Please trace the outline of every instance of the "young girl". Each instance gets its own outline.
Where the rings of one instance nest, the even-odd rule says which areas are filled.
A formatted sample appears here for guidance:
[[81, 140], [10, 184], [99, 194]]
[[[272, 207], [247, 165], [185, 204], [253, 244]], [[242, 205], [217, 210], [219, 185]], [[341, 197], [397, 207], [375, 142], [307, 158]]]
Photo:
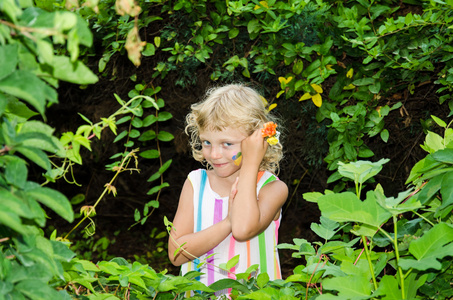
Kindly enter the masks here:
[[[278, 230], [281, 218], [281, 209], [287, 198], [288, 192], [287, 186], [273, 174], [282, 156], [282, 148], [280, 143], [270, 146], [261, 133], [264, 123], [274, 120], [265, 108], [260, 96], [254, 89], [241, 85], [229, 85], [209, 91], [205, 100], [193, 105], [187, 117], [186, 133], [190, 135], [194, 159], [207, 164], [208, 170], [200, 169], [191, 172], [183, 186], [168, 245], [169, 258], [174, 265], [181, 265], [182, 275], [190, 271], [197, 270], [205, 274], [198, 279], [208, 286], [218, 280], [224, 278], [235, 278], [235, 274], [245, 272], [247, 268], [255, 264], [259, 264], [258, 273], [266, 272], [271, 280], [281, 279], [280, 264], [277, 250]], [[239, 262], [228, 272], [217, 267], [239, 254]], [[207, 262], [198, 269], [197, 264]], [[182, 245], [175, 256], [174, 252]]]

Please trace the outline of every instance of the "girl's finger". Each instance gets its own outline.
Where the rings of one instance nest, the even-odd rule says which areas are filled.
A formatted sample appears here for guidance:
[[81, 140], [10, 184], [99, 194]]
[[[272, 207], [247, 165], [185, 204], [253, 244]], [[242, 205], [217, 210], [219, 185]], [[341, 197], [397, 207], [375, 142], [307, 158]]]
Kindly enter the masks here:
[[236, 177], [236, 179], [232, 186], [230, 194], [230, 199], [232, 199], [236, 196], [237, 192], [237, 188], [239, 177]]

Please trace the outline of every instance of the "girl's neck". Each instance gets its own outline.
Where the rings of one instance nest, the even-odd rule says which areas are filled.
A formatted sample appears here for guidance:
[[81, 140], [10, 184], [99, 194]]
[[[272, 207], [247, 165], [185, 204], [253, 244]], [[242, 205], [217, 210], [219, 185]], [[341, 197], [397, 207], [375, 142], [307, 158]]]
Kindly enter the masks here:
[[217, 176], [213, 170], [207, 170], [207, 173], [211, 189], [215, 192], [221, 197], [225, 197], [229, 196], [231, 189], [231, 188], [237, 177], [239, 177], [240, 171], [240, 170], [230, 176], [226, 177], [221, 177]]

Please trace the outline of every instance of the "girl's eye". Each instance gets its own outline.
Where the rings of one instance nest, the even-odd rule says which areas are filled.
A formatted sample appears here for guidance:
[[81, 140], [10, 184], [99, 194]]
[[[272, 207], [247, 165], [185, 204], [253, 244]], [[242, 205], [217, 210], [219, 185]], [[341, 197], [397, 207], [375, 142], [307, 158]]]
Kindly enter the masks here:
[[225, 142], [224, 145], [226, 147], [228, 147], [232, 145], [232, 143]]
[[205, 146], [209, 146], [210, 144], [210, 142], [205, 140], [206, 141], [202, 141], [202, 145]]

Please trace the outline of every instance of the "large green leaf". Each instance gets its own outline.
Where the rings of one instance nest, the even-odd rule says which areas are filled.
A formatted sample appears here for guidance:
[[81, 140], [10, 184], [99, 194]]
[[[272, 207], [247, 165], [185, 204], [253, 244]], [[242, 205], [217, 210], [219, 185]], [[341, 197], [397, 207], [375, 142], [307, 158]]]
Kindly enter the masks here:
[[53, 71], [52, 75], [56, 78], [65, 81], [73, 83], [82, 84], [90, 84], [98, 82], [98, 77], [87, 67], [83, 63], [79, 61], [71, 62], [70, 58], [65, 56], [55, 56], [53, 60]]
[[49, 171], [51, 167], [50, 161], [47, 155], [41, 150], [34, 147], [21, 146], [13, 148], [30, 160], [46, 170]]
[[450, 149], [449, 148], [445, 149], [439, 150], [432, 154], [431, 155], [435, 160], [440, 162], [449, 164], [453, 164], [453, 149]]
[[[35, 147], [39, 149], [47, 151], [53, 154], [56, 153], [59, 155], [64, 155], [65, 151], [59, 140], [53, 135], [54, 129], [48, 125], [42, 122], [36, 120], [32, 120], [27, 122], [22, 125], [18, 139], [22, 141], [22, 145], [27, 146]], [[29, 134], [29, 136], [26, 135], [22, 137], [22, 134]]]
[[26, 218], [32, 218], [35, 216], [33, 216], [31, 211], [24, 201], [11, 193], [11, 192], [5, 189], [1, 188], [0, 189], [0, 200], [1, 198], [0, 206], [0, 210], [8, 211], [12, 212], [18, 216]]
[[31, 197], [42, 203], [51, 209], [59, 215], [69, 222], [72, 222], [74, 218], [74, 214], [70, 203], [68, 199], [63, 194], [58, 191], [46, 187], [42, 187], [36, 184], [28, 182], [30, 183], [26, 190], [26, 194]]
[[39, 113], [43, 114], [45, 109], [46, 101], [57, 102], [57, 94], [55, 90], [50, 87], [35, 75], [30, 72], [22, 70], [17, 70], [0, 81], [0, 91], [7, 93], [24, 100], [34, 107]]
[[409, 246], [409, 251], [415, 258], [400, 259], [400, 266], [404, 269], [408, 269], [413, 268], [419, 270], [435, 269], [440, 270], [442, 266], [441, 262], [439, 260], [444, 258], [446, 256], [453, 256], [453, 227], [445, 223], [441, 223], [436, 225], [423, 235], [421, 238], [413, 240]]
[[8, 45], [0, 46], [0, 79], [2, 79], [12, 73], [16, 68], [16, 66], [18, 62], [18, 48], [17, 44], [10, 44]]
[[212, 290], [217, 291], [229, 288], [233, 288], [243, 292], [243, 293], [248, 294], [250, 293], [250, 290], [244, 285], [237, 281], [232, 279], [227, 278], [225, 279], [221, 279], [215, 282], [208, 287], [212, 289]]
[[25, 161], [17, 157], [13, 157], [13, 159], [6, 165], [5, 176], [6, 179], [8, 183], [13, 185], [19, 188], [23, 188], [26, 182], [28, 174], [28, 170]]
[[312, 223], [310, 227], [318, 236], [326, 240], [327, 240], [331, 239], [340, 228], [337, 228], [341, 225], [340, 224], [325, 217], [326, 216], [321, 216], [320, 218], [321, 224]]
[[426, 203], [433, 198], [433, 197], [440, 189], [442, 185], [443, 174], [439, 176], [433, 177], [426, 185], [422, 187], [421, 191], [414, 196], [422, 205]]
[[422, 207], [419, 201], [414, 197], [407, 199], [410, 194], [412, 193], [412, 189], [399, 193], [396, 198], [392, 197], [386, 197], [383, 190], [382, 186], [378, 185], [375, 191], [376, 199], [379, 204], [393, 215], [397, 215], [401, 214], [405, 212], [416, 210]]
[[63, 295], [59, 294], [56, 290], [49, 286], [46, 282], [33, 279], [28, 279], [20, 282], [16, 284], [15, 288], [30, 299], [35, 300], [63, 299]]
[[336, 194], [330, 194], [322, 196], [318, 199], [318, 204], [321, 211], [322, 215], [337, 222], [355, 222], [370, 225], [377, 229], [391, 217], [390, 213], [377, 204], [373, 192], [367, 192], [367, 198], [362, 202], [354, 193], [348, 192]]
[[22, 102], [15, 98], [7, 99], [2, 99], [1, 94], [0, 93], [0, 102], [4, 100], [7, 104], [6, 103], [5, 115], [11, 120], [17, 118], [18, 123], [22, 123], [24, 122], [33, 116], [37, 115], [39, 114], [29, 109], [26, 104]]
[[396, 278], [394, 276], [386, 275], [384, 276], [383, 276], [379, 283], [379, 287], [376, 291], [375, 296], [379, 295], [383, 296], [382, 300], [400, 300], [402, 296], [401, 291], [398, 286], [398, 282]]
[[27, 227], [23, 226], [21, 221], [17, 214], [7, 207], [2, 207], [2, 209], [0, 209], [0, 224], [2, 224], [22, 234], [27, 234], [28, 232]]
[[365, 276], [359, 276], [355, 276], [337, 277], [325, 279], [323, 282], [323, 290], [334, 290], [339, 292], [337, 296], [330, 294], [324, 293], [315, 299], [321, 300], [338, 299], [358, 300], [371, 298], [371, 287], [372, 285], [369, 279]]
[[382, 169], [383, 165], [389, 161], [389, 159], [382, 159], [377, 162], [363, 161], [358, 161], [345, 164], [341, 162], [338, 163], [339, 167], [338, 168], [339, 173], [343, 176], [351, 179], [358, 183], [364, 183], [365, 181], [379, 173]]
[[69, 247], [62, 242], [58, 241], [53, 241], [51, 240], [50, 242], [52, 246], [54, 256], [53, 257], [61, 261], [69, 262], [75, 255], [75, 253], [69, 249]]
[[443, 209], [452, 204], [453, 204], [453, 171], [444, 174], [442, 178], [441, 186], [440, 191], [442, 198], [442, 204], [440, 208], [441, 209]]

